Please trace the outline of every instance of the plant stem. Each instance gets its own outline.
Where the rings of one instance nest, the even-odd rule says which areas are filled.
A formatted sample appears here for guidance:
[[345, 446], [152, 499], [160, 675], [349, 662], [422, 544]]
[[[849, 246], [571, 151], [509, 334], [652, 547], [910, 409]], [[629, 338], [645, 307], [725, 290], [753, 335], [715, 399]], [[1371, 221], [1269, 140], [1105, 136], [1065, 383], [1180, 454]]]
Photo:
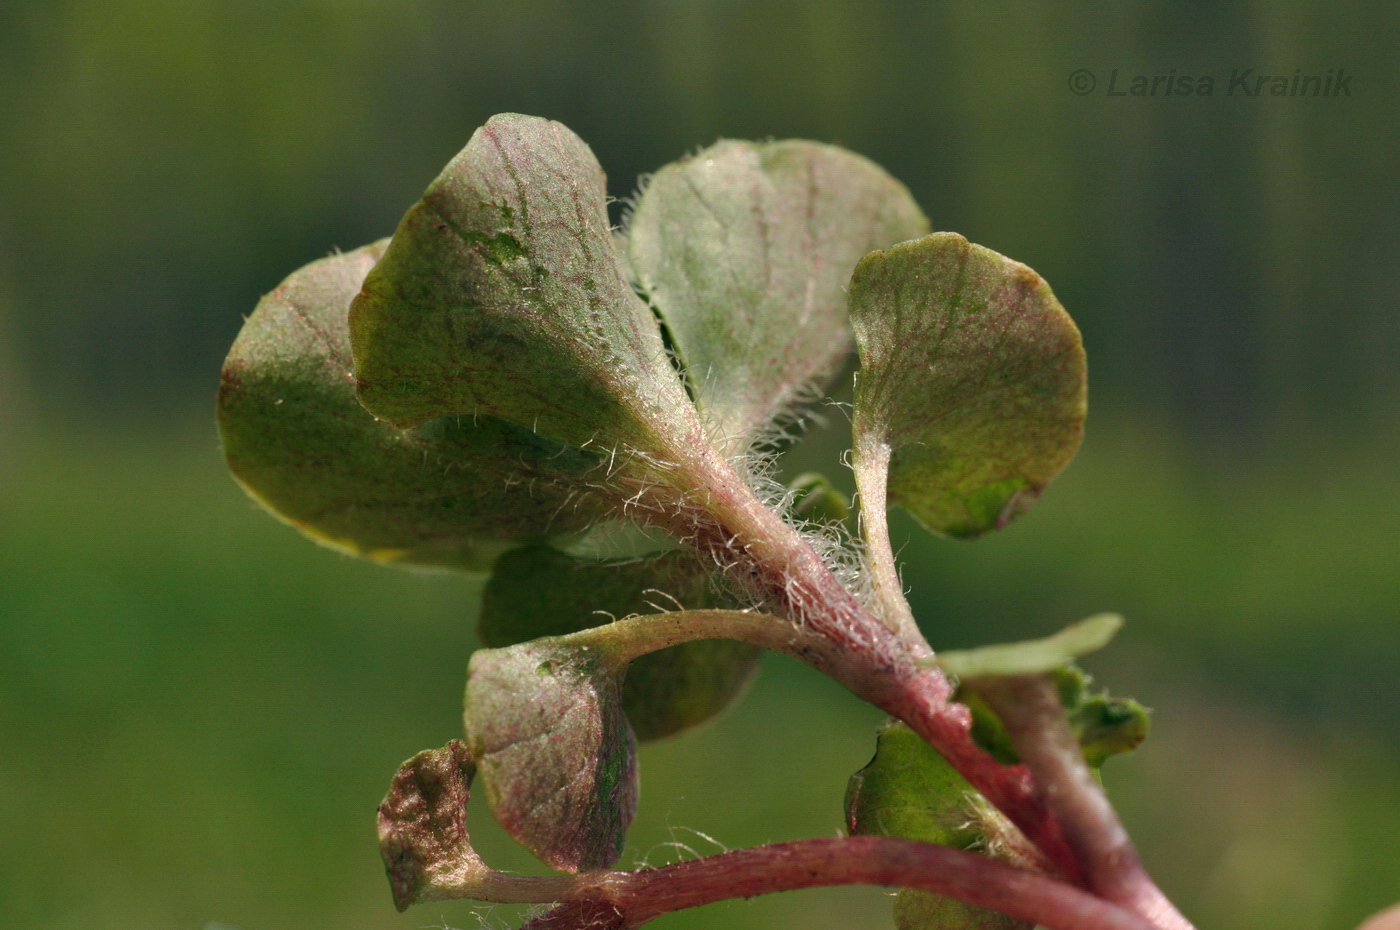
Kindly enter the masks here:
[[857, 457], [856, 479], [860, 503], [859, 516], [861, 537], [865, 544], [865, 557], [874, 595], [892, 627], [922, 638], [904, 592], [890, 541], [887, 514], [888, 471], [891, 454], [890, 445], [882, 442], [872, 444]]
[[570, 896], [561, 907], [527, 924], [523, 930], [558, 930], [596, 927], [600, 930], [630, 930], [665, 914], [718, 901], [814, 887], [861, 884], [908, 888], [948, 896], [1053, 930], [1157, 930], [1145, 919], [1062, 882], [966, 851], [889, 837], [864, 836], [816, 839], [745, 849], [656, 869], [628, 872], [589, 873], [577, 876]]
[[1014, 823], [1070, 881], [1082, 881], [1082, 871], [1044, 804], [1034, 793], [1032, 780], [1024, 768], [1001, 766], [971, 740], [968, 710], [951, 702], [951, 688], [940, 670], [926, 665], [933, 652], [912, 622], [895, 630], [863, 607], [799, 533], [759, 500], [726, 461], [714, 454], [694, 455], [683, 468], [696, 488], [706, 488], [704, 500], [688, 500], [689, 507], [701, 507], [718, 525], [677, 527], [678, 535], [689, 535], [722, 566], [738, 563], [751, 569], [746, 578], [764, 599], [800, 629], [831, 644], [834, 648], [798, 657], [839, 681], [856, 695], [909, 724]]
[[1086, 871], [1089, 889], [1151, 920], [1163, 930], [1192, 930], [1191, 926], [1149, 878], [1128, 835], [1083, 756], [1079, 743], [1068, 725], [1055, 682], [1047, 675], [1025, 675], [977, 681], [976, 687], [996, 711], [1020, 757], [1035, 778], [1036, 789], [1063, 830], [1065, 838]]
[[861, 479], [866, 539], [884, 614], [895, 612], [895, 622], [875, 616], [852, 595], [799, 532], [759, 500], [734, 469], [708, 445], [697, 441], [678, 457], [695, 488], [704, 489], [704, 502], [689, 499], [717, 523], [708, 533], [703, 525], [688, 526], [698, 547], [722, 564], [748, 566], [749, 580], [762, 596], [801, 630], [829, 642], [835, 650], [801, 658], [812, 663], [862, 698], [907, 723], [1024, 833], [1066, 880], [1089, 887], [1167, 930], [1190, 930], [1191, 926], [1150, 881], [1111, 806], [1087, 770], [1056, 701], [1051, 740], [1070, 739], [1072, 754], [1095, 792], [1086, 794], [1079, 784], [1081, 774], [1062, 758], [1053, 766], [1034, 752], [1022, 756], [1041, 767], [1000, 765], [972, 741], [968, 709], [951, 701], [951, 687], [942, 672], [927, 663], [933, 652], [915, 625], [899, 584], [884, 518], [885, 480]]
[[730, 638], [788, 654], [839, 682], [858, 696], [908, 723], [1013, 822], [1068, 880], [1084, 883], [1085, 875], [1059, 827], [1036, 795], [1030, 772], [1023, 766], [1000, 765], [967, 738], [968, 716], [965, 708], [948, 700], [948, 683], [936, 669], [912, 666], [895, 675], [873, 673], [869, 666], [853, 662], [849, 654], [825, 638], [771, 615], [723, 610], [691, 610], [631, 618], [560, 637], [563, 642], [597, 649], [615, 663], [624, 664], [646, 653], [695, 640]]

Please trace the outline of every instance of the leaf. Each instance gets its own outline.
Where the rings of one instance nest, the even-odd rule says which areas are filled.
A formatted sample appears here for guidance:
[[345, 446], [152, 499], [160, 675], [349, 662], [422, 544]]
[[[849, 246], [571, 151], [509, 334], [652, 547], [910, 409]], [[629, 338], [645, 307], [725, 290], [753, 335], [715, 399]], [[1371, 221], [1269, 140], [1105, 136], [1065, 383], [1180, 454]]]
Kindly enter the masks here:
[[354, 302], [350, 322], [360, 400], [371, 412], [404, 427], [442, 416], [488, 414], [512, 420], [552, 439], [581, 446], [598, 443], [655, 451], [659, 434], [697, 424], [694, 410], [666, 354], [657, 320], [624, 278], [608, 223], [604, 175], [589, 147], [560, 123], [517, 114], [501, 114], [483, 125], [401, 222], [386, 253]]
[[945, 672], [964, 680], [986, 677], [999, 677], [1047, 673], [1069, 664], [1078, 658], [1103, 648], [1123, 626], [1123, 618], [1119, 615], [1104, 612], [1073, 624], [1047, 637], [1010, 644], [1001, 644], [960, 651], [946, 651], [938, 654], [935, 661]]
[[612, 865], [622, 851], [627, 827], [635, 815], [637, 796], [635, 739], [621, 707], [620, 669], [594, 650], [539, 640], [501, 649], [479, 650], [471, 657], [465, 704], [465, 721], [471, 755], [476, 759], [486, 796], [496, 818], [509, 833], [548, 865], [570, 873]]
[[892, 719], [878, 729], [876, 754], [868, 765], [850, 778], [845, 796], [847, 828], [852, 835], [879, 835], [916, 840], [967, 849], [975, 845], [981, 836], [970, 824], [968, 798], [977, 793], [953, 767], [908, 726]]
[[947, 897], [904, 888], [896, 896], [894, 907], [894, 922], [897, 930], [1031, 930], [1032, 924]]
[[664, 321], [686, 369], [699, 408], [718, 429], [727, 451], [742, 451], [768, 423], [818, 381], [833, 376], [851, 349], [844, 290], [856, 262], [867, 252], [928, 233], [928, 224], [906, 188], [870, 161], [838, 147], [799, 140], [759, 143], [726, 140], [658, 171], [642, 193], [628, 227], [628, 253], [635, 278]]
[[[1147, 709], [1133, 699], [1113, 698], [1104, 693], [1092, 694], [1088, 691], [1089, 677], [1075, 665], [1055, 668], [1050, 674], [1055, 682], [1071, 731], [1078, 741], [1087, 764], [1096, 771], [1112, 756], [1131, 752], [1145, 741], [1150, 732], [1150, 718]], [[1000, 718], [989, 702], [978, 693], [976, 678], [961, 684], [953, 697], [970, 708], [973, 717], [971, 735], [976, 742], [999, 762], [1010, 765], [1019, 763], [1020, 759]]]
[[792, 510], [800, 518], [818, 523], [844, 524], [849, 516], [851, 503], [824, 475], [811, 472], [797, 476], [788, 486], [794, 495]]
[[[847, 828], [852, 835], [882, 835], [968, 849], [989, 844], [981, 829], [980, 811], [990, 808], [973, 787], [918, 735], [904, 723], [891, 719], [878, 730], [876, 755], [866, 767], [851, 777], [846, 792]], [[894, 906], [895, 925], [903, 930], [1017, 930], [1031, 926], [977, 907], [937, 895], [905, 889], [898, 892]]]
[[860, 355], [853, 415], [854, 463], [862, 500], [877, 499], [888, 468], [888, 501], [903, 505], [930, 530], [965, 539], [1005, 525], [1028, 508], [1070, 460], [1080, 444], [1086, 407], [1085, 360], [1079, 333], [1046, 284], [1033, 270], [951, 233], [938, 233], [866, 256], [855, 269], [850, 288], [851, 316]]
[[968, 707], [971, 714], [970, 734], [975, 743], [1002, 765], [1015, 765], [1020, 763], [1020, 757], [1013, 745], [1009, 734], [996, 712], [974, 687], [964, 684], [954, 692], [954, 699]]
[[1075, 666], [1055, 670], [1053, 674], [1060, 686], [1061, 702], [1066, 708], [1071, 729], [1080, 743], [1087, 764], [1094, 769], [1100, 768], [1109, 757], [1133, 751], [1146, 740], [1150, 730], [1150, 718], [1147, 709], [1133, 699], [1113, 698], [1104, 693], [1093, 695], [1087, 693], [1088, 676]]
[[459, 896], [462, 889], [484, 878], [491, 871], [472, 849], [467, 828], [467, 812], [471, 785], [476, 769], [465, 746], [457, 740], [440, 749], [421, 752], [400, 766], [378, 811], [379, 842], [397, 909], [401, 912], [413, 904]]
[[273, 513], [326, 545], [381, 561], [484, 570], [500, 550], [534, 537], [577, 530], [610, 509], [609, 501], [578, 493], [579, 480], [600, 466], [598, 455], [546, 440], [513, 423], [491, 417], [438, 419], [411, 430], [400, 430], [368, 413], [355, 398], [346, 313], [364, 278], [387, 247], [384, 240], [351, 252], [320, 260], [297, 271], [262, 300], [244, 326], [224, 365], [218, 403], [218, 422], [229, 467], [245, 489]]
[[[687, 552], [672, 552], [646, 558], [604, 562], [574, 558], [542, 544], [505, 554], [498, 562], [483, 594], [477, 635], [489, 648], [511, 645], [543, 636], [559, 636], [639, 613], [653, 613], [682, 604], [688, 610], [723, 605], [700, 561]], [[756, 675], [761, 651], [757, 646], [726, 640], [703, 640], [675, 646], [635, 659], [626, 671], [621, 702], [638, 738], [643, 741], [671, 735], [707, 721], [730, 706]]]

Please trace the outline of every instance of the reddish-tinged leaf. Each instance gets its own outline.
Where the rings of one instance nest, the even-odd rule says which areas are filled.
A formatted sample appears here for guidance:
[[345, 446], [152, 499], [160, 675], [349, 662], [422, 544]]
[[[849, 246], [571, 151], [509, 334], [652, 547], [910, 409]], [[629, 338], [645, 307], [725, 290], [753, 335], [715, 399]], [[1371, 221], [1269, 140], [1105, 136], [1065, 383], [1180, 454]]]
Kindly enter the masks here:
[[637, 782], [634, 735], [621, 706], [620, 668], [592, 649], [539, 640], [503, 649], [478, 650], [471, 658], [464, 716], [471, 754], [476, 761], [489, 804], [501, 825], [544, 862], [563, 871], [574, 872], [610, 866], [622, 852], [626, 830], [636, 812]]
[[971, 537], [1004, 525], [1028, 508], [1074, 455], [1080, 443], [1086, 407], [1085, 358], [1078, 331], [1043, 280], [1029, 268], [952, 233], [939, 233], [866, 256], [858, 265], [851, 281], [850, 308], [861, 360], [853, 411], [854, 465], [863, 500], [877, 498], [888, 473], [888, 501], [906, 506], [927, 528], [956, 537]]
[[865, 253], [928, 233], [928, 224], [906, 188], [874, 163], [843, 148], [801, 140], [761, 143], [727, 140], [659, 170], [644, 189], [628, 228], [628, 254], [632, 272], [668, 327], [700, 407], [729, 451], [742, 451], [766, 425], [813, 386], [835, 374], [852, 349], [844, 291], [852, 269]]

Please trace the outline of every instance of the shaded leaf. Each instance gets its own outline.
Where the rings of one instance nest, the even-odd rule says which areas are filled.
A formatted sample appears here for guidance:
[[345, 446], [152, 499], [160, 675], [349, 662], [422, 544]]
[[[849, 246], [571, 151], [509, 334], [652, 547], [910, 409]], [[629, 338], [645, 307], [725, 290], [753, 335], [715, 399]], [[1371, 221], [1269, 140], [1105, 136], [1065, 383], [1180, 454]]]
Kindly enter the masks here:
[[[682, 605], [688, 609], [724, 606], [727, 601], [718, 594], [702, 564], [688, 552], [672, 552], [646, 558], [604, 562], [575, 558], [539, 544], [508, 553], [499, 560], [483, 594], [477, 635], [489, 647], [507, 646], [545, 636], [559, 636], [639, 613], [652, 613]], [[757, 646], [726, 640], [703, 640], [675, 646], [637, 658], [628, 667], [622, 689], [623, 706], [639, 740], [648, 740], [670, 735], [702, 723], [730, 706], [757, 672], [761, 650]]]
[[[869, 764], [850, 778], [846, 795], [847, 830], [853, 835], [881, 835], [922, 841], [964, 849], [992, 845], [982, 831], [984, 811], [990, 813], [990, 807], [947, 761], [904, 723], [892, 719], [878, 729], [876, 754]], [[895, 925], [903, 930], [1019, 930], [1030, 925], [942, 896], [905, 889], [897, 894], [894, 906]]]
[[546, 440], [515, 424], [492, 417], [439, 419], [406, 431], [374, 418], [355, 398], [346, 313], [366, 274], [386, 249], [383, 242], [317, 261], [294, 273], [265, 298], [245, 324], [224, 365], [218, 403], [218, 420], [227, 462], [240, 483], [264, 506], [320, 542], [381, 561], [485, 569], [498, 552], [529, 538], [579, 529], [610, 509], [607, 501], [576, 492], [580, 478], [600, 467], [597, 455]]
[[454, 740], [442, 749], [421, 752], [400, 766], [378, 811], [379, 842], [397, 909], [402, 912], [415, 903], [459, 897], [463, 888], [483, 879], [490, 871], [471, 847], [467, 826], [467, 810], [475, 768], [464, 744]]
[[607, 219], [605, 177], [589, 147], [561, 124], [529, 116], [502, 113], [481, 127], [401, 222], [383, 259], [368, 277], [350, 315], [359, 398], [373, 413], [404, 426], [446, 415], [491, 414], [518, 422], [551, 439], [576, 445], [617, 443], [653, 452], [659, 433], [696, 424], [694, 410], [667, 356], [655, 316], [624, 279]]
[[849, 779], [845, 799], [847, 828], [852, 835], [880, 835], [916, 840], [967, 849], [976, 844], [981, 837], [970, 822], [968, 800], [976, 791], [944, 758], [908, 726], [892, 719], [878, 729], [876, 753], [869, 764]]
[[968, 707], [972, 718], [970, 734], [977, 744], [997, 761], [1005, 765], [1019, 764], [1020, 758], [1003, 723], [987, 701], [974, 688], [965, 683], [954, 692], [954, 699]]
[[856, 268], [850, 287], [851, 316], [860, 355], [853, 416], [854, 463], [863, 501], [883, 496], [866, 490], [883, 486], [888, 468], [888, 502], [903, 505], [931, 530], [956, 537], [972, 537], [1003, 526], [1027, 509], [1073, 456], [1080, 443], [1086, 406], [1085, 363], [1079, 333], [1044, 281], [1031, 269], [952, 233], [939, 233], [866, 256]]
[[809, 472], [798, 476], [789, 484], [789, 490], [794, 493], [793, 512], [802, 519], [820, 523], [843, 524], [849, 518], [851, 501], [830, 483], [829, 479], [820, 474]]
[[873, 163], [839, 147], [798, 140], [758, 143], [726, 140], [656, 172], [642, 194], [628, 226], [628, 253], [633, 274], [665, 322], [686, 370], [699, 407], [719, 430], [731, 452], [739, 449], [816, 380], [832, 376], [851, 350], [844, 289], [856, 262], [869, 251], [928, 233], [928, 224], [906, 188]]
[[1029, 930], [1035, 925], [947, 897], [904, 888], [896, 896], [894, 907], [894, 922], [897, 930]]
[[620, 669], [594, 650], [542, 639], [502, 649], [479, 650], [471, 657], [465, 704], [465, 721], [470, 751], [477, 764], [489, 804], [501, 826], [549, 866], [571, 872], [607, 867], [619, 857], [638, 800], [635, 740], [621, 706]]
[[938, 654], [936, 661], [946, 672], [963, 680], [979, 678], [1048, 673], [1105, 646], [1122, 627], [1124, 618], [1116, 614], [1102, 613], [1072, 624], [1048, 637], [1008, 644], [1001, 644], [960, 651], [946, 651]]

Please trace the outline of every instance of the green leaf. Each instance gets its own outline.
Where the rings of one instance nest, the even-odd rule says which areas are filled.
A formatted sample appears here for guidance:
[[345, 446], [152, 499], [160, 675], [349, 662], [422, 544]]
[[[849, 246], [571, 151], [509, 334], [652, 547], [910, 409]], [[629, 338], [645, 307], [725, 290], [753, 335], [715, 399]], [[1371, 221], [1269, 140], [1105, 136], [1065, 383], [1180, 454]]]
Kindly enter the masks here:
[[800, 518], [818, 523], [843, 524], [849, 517], [851, 502], [822, 474], [809, 472], [798, 476], [789, 484], [789, 489], [794, 495], [792, 510]]
[[[891, 719], [878, 730], [876, 755], [866, 767], [850, 777], [846, 795], [847, 830], [853, 835], [883, 835], [967, 849], [987, 845], [981, 826], [981, 811], [989, 807], [973, 787], [918, 735], [904, 723]], [[895, 925], [903, 930], [1016, 930], [1029, 926], [986, 910], [936, 895], [904, 889], [897, 895], [894, 907]]]
[[894, 907], [894, 922], [897, 930], [1031, 930], [1032, 924], [950, 898], [904, 888], [896, 896]]
[[853, 415], [854, 464], [863, 500], [877, 499], [888, 469], [888, 502], [902, 504], [929, 529], [955, 537], [972, 537], [1007, 524], [1030, 506], [1072, 458], [1080, 443], [1086, 407], [1085, 360], [1079, 333], [1046, 284], [1033, 270], [952, 233], [938, 233], [866, 256], [855, 269], [850, 288], [850, 309], [860, 356]]
[[967, 849], [976, 844], [981, 836], [970, 823], [968, 801], [976, 792], [942, 756], [905, 724], [891, 719], [878, 730], [876, 754], [867, 766], [853, 775], [848, 783], [845, 799], [847, 827], [851, 835], [881, 835], [922, 841]]
[[598, 651], [546, 639], [501, 649], [478, 650], [470, 660], [464, 715], [470, 753], [474, 757], [491, 809], [502, 826], [544, 862], [557, 869], [572, 872], [608, 867], [621, 855], [626, 831], [636, 811], [637, 777], [634, 736], [621, 707], [621, 670]]
[[228, 465], [243, 487], [270, 511], [322, 543], [384, 562], [486, 569], [499, 551], [535, 537], [578, 530], [609, 510], [609, 501], [577, 492], [582, 478], [600, 467], [599, 456], [541, 438], [518, 425], [492, 417], [440, 419], [403, 431], [369, 414], [355, 398], [346, 315], [352, 299], [387, 245], [382, 242], [318, 261], [300, 269], [264, 298], [245, 324], [224, 365], [218, 403], [218, 421]]
[[[648, 614], [682, 605], [690, 610], [727, 604], [714, 587], [703, 565], [689, 552], [672, 552], [646, 558], [604, 562], [575, 558], [539, 544], [502, 555], [483, 593], [477, 635], [489, 647], [507, 646], [544, 636], [560, 636], [640, 613]], [[730, 706], [756, 674], [761, 650], [757, 646], [726, 640], [703, 640], [675, 646], [635, 659], [627, 669], [622, 691], [623, 706], [640, 741], [668, 736], [707, 721]]]
[[465, 745], [453, 740], [445, 748], [421, 752], [400, 766], [378, 811], [378, 840], [397, 909], [402, 912], [412, 904], [460, 896], [460, 890], [474, 879], [483, 879], [490, 871], [472, 848], [467, 828], [469, 790], [476, 770]]
[[970, 735], [977, 744], [997, 761], [1005, 765], [1019, 764], [1020, 758], [1004, 725], [989, 703], [971, 686], [963, 684], [954, 692], [954, 699], [968, 707], [972, 717]]
[[[1146, 740], [1150, 730], [1150, 718], [1147, 709], [1133, 699], [1113, 698], [1105, 693], [1091, 694], [1088, 689], [1089, 677], [1076, 666], [1062, 666], [1049, 673], [1055, 682], [1071, 730], [1079, 743], [1086, 762], [1094, 770], [1101, 768], [1108, 758], [1133, 751]], [[973, 717], [971, 735], [979, 745], [1002, 764], [1018, 764], [1020, 759], [1002, 722], [994, 709], [978, 692], [976, 678], [959, 685], [954, 698], [969, 707]]]
[[982, 678], [1047, 673], [1069, 664], [1078, 658], [1103, 648], [1122, 629], [1123, 617], [1104, 612], [1073, 624], [1045, 638], [1008, 644], [1001, 644], [960, 651], [946, 651], [938, 654], [935, 660], [944, 671], [963, 680]]
[[798, 140], [764, 143], [724, 141], [656, 172], [642, 194], [629, 224], [629, 258], [636, 279], [665, 322], [686, 370], [699, 407], [719, 432], [727, 452], [745, 448], [760, 430], [819, 381], [834, 374], [851, 350], [844, 289], [857, 262], [867, 252], [928, 233], [928, 223], [905, 188], [872, 162], [839, 147]]
[[383, 259], [368, 277], [350, 315], [359, 399], [375, 414], [405, 427], [446, 415], [490, 414], [518, 422], [549, 438], [578, 445], [626, 446], [654, 452], [659, 434], [698, 425], [694, 410], [666, 353], [656, 318], [624, 278], [608, 223], [604, 175], [589, 147], [561, 124], [529, 116], [502, 114], [489, 119], [403, 218]]
[[1089, 677], [1081, 670], [1071, 666], [1056, 670], [1053, 674], [1060, 688], [1061, 700], [1067, 711], [1070, 725], [1080, 744], [1086, 761], [1091, 768], [1098, 769], [1112, 756], [1131, 752], [1145, 741], [1150, 732], [1150, 718], [1147, 709], [1133, 699], [1113, 698], [1105, 694], [1088, 694]]

